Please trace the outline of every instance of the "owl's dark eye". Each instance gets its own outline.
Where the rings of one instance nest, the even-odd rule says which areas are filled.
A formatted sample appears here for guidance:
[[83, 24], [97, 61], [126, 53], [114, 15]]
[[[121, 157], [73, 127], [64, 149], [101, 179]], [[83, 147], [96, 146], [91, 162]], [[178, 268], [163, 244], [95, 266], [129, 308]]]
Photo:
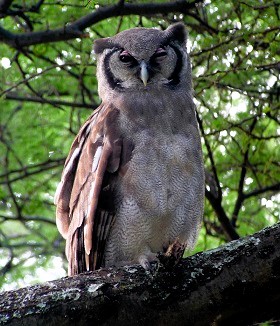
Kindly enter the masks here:
[[121, 52], [119, 57], [121, 62], [126, 63], [132, 63], [136, 60], [128, 53], [129, 52], [125, 50]]
[[162, 59], [167, 55], [167, 51], [163, 48], [161, 47], [157, 49], [153, 56], [154, 58], [158, 58]]

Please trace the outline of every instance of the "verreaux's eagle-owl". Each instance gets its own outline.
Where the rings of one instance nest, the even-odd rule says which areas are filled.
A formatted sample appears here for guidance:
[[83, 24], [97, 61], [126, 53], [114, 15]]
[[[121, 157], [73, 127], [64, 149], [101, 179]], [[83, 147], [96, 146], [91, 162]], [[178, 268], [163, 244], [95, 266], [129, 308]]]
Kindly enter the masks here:
[[192, 248], [196, 239], [203, 212], [204, 190], [204, 175], [201, 146], [192, 94], [191, 66], [186, 49], [186, 32], [183, 24], [177, 23], [162, 31], [156, 29], [136, 28], [122, 32], [113, 37], [96, 40], [94, 46], [97, 62], [98, 89], [102, 102], [81, 128], [73, 143], [64, 167], [61, 181], [56, 192], [55, 201], [57, 208], [57, 225], [60, 232], [66, 240], [66, 253], [69, 263], [69, 276], [88, 270], [94, 270], [102, 266], [121, 265], [139, 262], [144, 268], [149, 269], [151, 261], [155, 259], [158, 252], [166, 252], [167, 248], [176, 242], [187, 248]]

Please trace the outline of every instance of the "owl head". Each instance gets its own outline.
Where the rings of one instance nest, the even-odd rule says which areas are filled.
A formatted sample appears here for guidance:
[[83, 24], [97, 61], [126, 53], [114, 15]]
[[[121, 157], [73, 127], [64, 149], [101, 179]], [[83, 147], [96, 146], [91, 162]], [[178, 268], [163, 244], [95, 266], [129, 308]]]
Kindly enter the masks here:
[[182, 91], [191, 90], [191, 70], [186, 47], [186, 42], [187, 36], [185, 27], [182, 23], [178, 23], [171, 26], [164, 31], [151, 28], [135, 28], [121, 32], [112, 37], [99, 39], [94, 42], [94, 49], [97, 59], [97, 66], [98, 88], [99, 94], [103, 101], [107, 98], [109, 93], [114, 97], [117, 93], [130, 92], [135, 92], [139, 93], [153, 91], [154, 89], [163, 91], [169, 89]]

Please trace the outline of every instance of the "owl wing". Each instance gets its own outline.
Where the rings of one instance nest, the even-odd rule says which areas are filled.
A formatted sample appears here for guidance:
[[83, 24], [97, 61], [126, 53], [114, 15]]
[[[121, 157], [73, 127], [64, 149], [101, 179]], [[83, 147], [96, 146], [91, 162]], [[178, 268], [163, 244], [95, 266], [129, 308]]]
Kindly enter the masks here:
[[89, 270], [94, 270], [100, 267], [102, 263], [106, 240], [115, 216], [115, 207], [113, 190], [119, 170], [125, 166], [129, 160], [133, 148], [123, 140], [117, 126], [119, 111], [116, 107], [101, 105], [88, 119], [80, 130], [73, 143], [69, 154], [66, 160], [60, 183], [55, 196], [55, 204], [57, 205], [56, 218], [58, 230], [66, 240], [66, 255], [69, 262], [69, 276]]

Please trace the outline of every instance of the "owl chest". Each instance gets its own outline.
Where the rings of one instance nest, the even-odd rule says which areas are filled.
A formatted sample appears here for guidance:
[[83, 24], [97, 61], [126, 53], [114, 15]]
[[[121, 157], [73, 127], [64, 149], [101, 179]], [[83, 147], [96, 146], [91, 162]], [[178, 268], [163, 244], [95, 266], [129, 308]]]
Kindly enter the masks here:
[[151, 135], [148, 131], [143, 132], [134, 134], [135, 147], [133, 153], [125, 179], [124, 183], [127, 191], [132, 194], [137, 199], [139, 206], [144, 207], [150, 212], [154, 211], [156, 214], [165, 215], [172, 211], [182, 203], [187, 192], [193, 175], [193, 163], [194, 154], [191, 149], [191, 139], [181, 135], [168, 135], [161, 133]]

